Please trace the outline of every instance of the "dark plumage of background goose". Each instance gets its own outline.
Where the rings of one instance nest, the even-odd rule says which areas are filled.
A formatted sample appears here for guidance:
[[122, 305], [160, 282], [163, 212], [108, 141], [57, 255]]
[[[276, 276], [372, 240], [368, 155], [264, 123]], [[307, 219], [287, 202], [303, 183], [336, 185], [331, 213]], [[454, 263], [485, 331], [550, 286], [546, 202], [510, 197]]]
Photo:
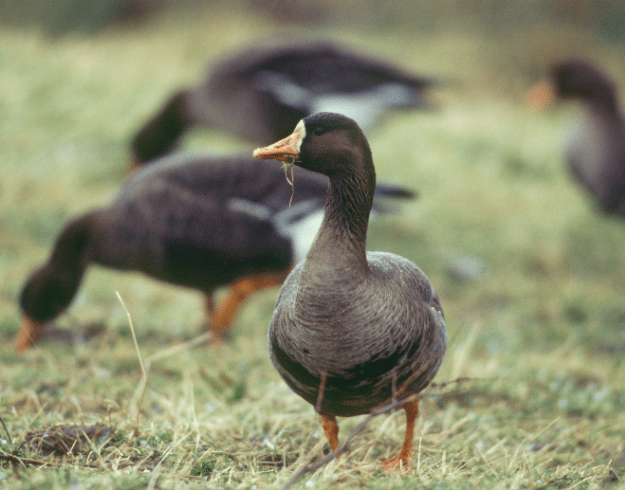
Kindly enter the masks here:
[[572, 173], [595, 199], [603, 212], [625, 217], [625, 119], [619, 107], [616, 87], [606, 74], [588, 61], [576, 59], [556, 63], [550, 68], [547, 81], [537, 85], [528, 94], [528, 102], [537, 108], [545, 107], [555, 100], [575, 100], [581, 102], [583, 111], [573, 123], [565, 148], [567, 162]]
[[[296, 165], [325, 174], [331, 179], [322, 225], [305, 259], [294, 268], [281, 288], [269, 329], [269, 345], [272, 362], [286, 383], [322, 415], [324, 429], [333, 450], [338, 449], [338, 427], [335, 416], [352, 416], [367, 413], [378, 406], [418, 394], [428, 385], [438, 371], [446, 348], [447, 334], [440, 302], [425, 274], [407, 259], [390, 253], [365, 251], [367, 227], [374, 194], [375, 174], [371, 153], [365, 136], [354, 121], [341, 115], [325, 113], [307, 117], [299, 123], [292, 135], [274, 145], [254, 151], [256, 157], [286, 161], [294, 160]], [[404, 402], [407, 418], [405, 443], [398, 455], [384, 462], [386, 470], [407, 465], [412, 457], [412, 443], [415, 418], [418, 412], [418, 399]]]
[[425, 92], [435, 83], [434, 79], [412, 75], [379, 60], [359, 55], [329, 43], [319, 43], [256, 47], [233, 54], [212, 66], [206, 80], [199, 86], [181, 91], [172, 96], [160, 111], [139, 130], [131, 143], [135, 163], [141, 164], [171, 151], [186, 130], [195, 126], [213, 127], [232, 133], [257, 144], [268, 144], [286, 136], [300, 119], [309, 114], [326, 110], [344, 113], [354, 118], [364, 127], [371, 127], [386, 110], [393, 108], [428, 108]]
[[[59, 235], [49, 260], [29, 278], [21, 293], [20, 304], [25, 318], [16, 345], [18, 352], [28, 347], [38, 338], [43, 326], [68, 307], [76, 292], [87, 267], [93, 263], [121, 270], [135, 270], [168, 282], [200, 290], [207, 295], [208, 325], [218, 337], [229, 327], [236, 309], [247, 296], [258, 289], [280, 285], [294, 264], [305, 255], [318, 229], [328, 185], [327, 178], [307, 171], [296, 171], [293, 194], [281, 168], [268, 162], [260, 162], [249, 156], [214, 157], [179, 155], [164, 159], [137, 172], [124, 183], [111, 204], [72, 220]], [[376, 191], [379, 197], [409, 198], [414, 194], [405, 188], [381, 184]], [[215, 289], [230, 284], [230, 292], [215, 311], [211, 294]], [[381, 203], [373, 209], [384, 212], [392, 210]]]

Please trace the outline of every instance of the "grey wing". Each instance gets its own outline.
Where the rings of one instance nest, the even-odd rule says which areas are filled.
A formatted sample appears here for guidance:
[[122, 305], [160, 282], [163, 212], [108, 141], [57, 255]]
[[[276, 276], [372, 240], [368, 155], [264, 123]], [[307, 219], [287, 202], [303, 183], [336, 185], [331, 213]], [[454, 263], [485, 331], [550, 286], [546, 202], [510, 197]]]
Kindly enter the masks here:
[[447, 341], [446, 325], [440, 300], [426, 276], [416, 265], [402, 257], [381, 252], [368, 253], [369, 265], [378, 269], [387, 282], [393, 284], [390, 289], [395, 300], [386, 304], [382, 303], [382, 309], [379, 313], [380, 318], [392, 318], [387, 324], [389, 329], [384, 335], [392, 339], [393, 348], [406, 353], [405, 370], [399, 374], [399, 379], [410, 380], [410, 392], [417, 392], [425, 388], [433, 378], [439, 368], [446, 349]]

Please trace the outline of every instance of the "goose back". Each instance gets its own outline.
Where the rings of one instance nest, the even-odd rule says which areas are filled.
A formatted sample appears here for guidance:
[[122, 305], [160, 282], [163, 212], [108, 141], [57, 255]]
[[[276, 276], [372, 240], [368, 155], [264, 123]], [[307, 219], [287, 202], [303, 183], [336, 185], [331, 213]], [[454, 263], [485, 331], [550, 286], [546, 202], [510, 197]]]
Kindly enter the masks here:
[[430, 108], [424, 93], [437, 82], [432, 78], [416, 76], [374, 58], [359, 55], [328, 42], [311, 42], [307, 43], [262, 43], [229, 56], [213, 64], [201, 85], [177, 93], [137, 132], [131, 144], [137, 163], [146, 162], [171, 150], [185, 130], [193, 125], [221, 129], [258, 144], [267, 144], [287, 135], [300, 119], [309, 114], [327, 110], [339, 111], [352, 115], [363, 127], [372, 127], [386, 110], [393, 108]]
[[[94, 241], [93, 262], [123, 270], [140, 270], [154, 277], [208, 291], [242, 276], [287, 269], [293, 261], [293, 253], [289, 237], [283, 236], [273, 220], [287, 205], [290, 192], [281, 169], [267, 166], [247, 157], [222, 157], [212, 160], [202, 156], [167, 159], [140, 172], [123, 185], [114, 201], [99, 213], [96, 229], [97, 237]], [[298, 188], [293, 198], [294, 205], [309, 201], [322, 203], [328, 181], [305, 171], [296, 176]]]

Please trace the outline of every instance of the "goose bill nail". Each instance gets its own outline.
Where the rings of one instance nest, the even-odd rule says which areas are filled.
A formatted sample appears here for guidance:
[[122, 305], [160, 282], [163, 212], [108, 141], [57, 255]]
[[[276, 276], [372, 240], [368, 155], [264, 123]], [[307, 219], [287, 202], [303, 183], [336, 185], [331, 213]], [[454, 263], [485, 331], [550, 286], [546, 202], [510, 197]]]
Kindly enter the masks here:
[[292, 163], [299, 155], [299, 143], [301, 139], [299, 133], [294, 133], [289, 136], [267, 147], [257, 149], [253, 152], [253, 156], [260, 159], [272, 159]]

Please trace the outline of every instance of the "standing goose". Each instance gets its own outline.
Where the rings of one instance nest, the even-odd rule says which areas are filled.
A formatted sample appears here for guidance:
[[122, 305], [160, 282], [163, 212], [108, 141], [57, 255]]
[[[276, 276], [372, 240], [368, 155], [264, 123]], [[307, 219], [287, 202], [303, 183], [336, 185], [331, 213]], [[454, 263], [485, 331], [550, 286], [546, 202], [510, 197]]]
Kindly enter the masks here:
[[554, 64], [549, 71], [548, 81], [536, 85], [527, 95], [528, 103], [537, 108], [545, 107], [557, 99], [564, 100], [579, 100], [583, 106], [583, 111], [575, 122], [566, 145], [566, 159], [573, 174], [597, 201], [603, 212], [625, 217], [625, 119], [619, 108], [616, 89], [612, 81], [596, 67], [584, 60], [570, 60]]
[[328, 43], [317, 42], [312, 44], [254, 47], [235, 54], [216, 64], [200, 86], [178, 92], [138, 132], [131, 143], [135, 161], [139, 165], [170, 151], [186, 130], [195, 126], [213, 127], [230, 132], [257, 144], [268, 144], [286, 136], [300, 119], [306, 115], [324, 110], [340, 111], [350, 115], [364, 127], [371, 127], [378, 117], [391, 108], [421, 108], [427, 105], [423, 94], [435, 81], [409, 74], [381, 61], [358, 55]]
[[[434, 377], [443, 359], [447, 338], [442, 309], [437, 296], [423, 272], [408, 260], [390, 253], [365, 251], [366, 234], [375, 185], [375, 171], [368, 142], [355, 121], [338, 114], [323, 113], [304, 118], [297, 126], [292, 135], [266, 148], [257, 149], [254, 154], [257, 158], [281, 160], [326, 175], [330, 180], [323, 221], [305, 260], [299, 263], [288, 276], [280, 291], [269, 329], [268, 340], [272, 362], [286, 383], [321, 414], [325, 433], [333, 451], [338, 449], [338, 427], [335, 416], [353, 416], [367, 413], [376, 407], [392, 401], [405, 399], [422, 391]], [[400, 453], [383, 463], [388, 470], [406, 465], [412, 458], [412, 438], [419, 403], [415, 400], [404, 403], [407, 418], [405, 441]]]
[[[68, 307], [76, 293], [87, 267], [93, 263], [117, 269], [141, 271], [155, 278], [203, 291], [207, 298], [208, 325], [217, 337], [227, 330], [239, 305], [255, 290], [280, 285], [295, 262], [305, 255], [321, 221], [327, 181], [323, 176], [305, 171], [295, 174], [296, 193], [286, 186], [284, 171], [267, 161], [262, 165], [250, 156], [212, 157], [181, 155], [167, 158], [136, 173], [124, 183], [112, 203], [73, 220], [62, 231], [47, 262], [28, 279], [21, 294], [20, 303], [24, 318], [16, 344], [18, 352], [28, 348], [38, 339], [44, 326]], [[380, 196], [411, 197], [411, 192], [398, 187], [381, 185], [376, 191]], [[228, 285], [230, 292], [215, 311], [213, 305], [213, 290]], [[375, 208], [386, 212], [386, 208], [379, 205]]]

